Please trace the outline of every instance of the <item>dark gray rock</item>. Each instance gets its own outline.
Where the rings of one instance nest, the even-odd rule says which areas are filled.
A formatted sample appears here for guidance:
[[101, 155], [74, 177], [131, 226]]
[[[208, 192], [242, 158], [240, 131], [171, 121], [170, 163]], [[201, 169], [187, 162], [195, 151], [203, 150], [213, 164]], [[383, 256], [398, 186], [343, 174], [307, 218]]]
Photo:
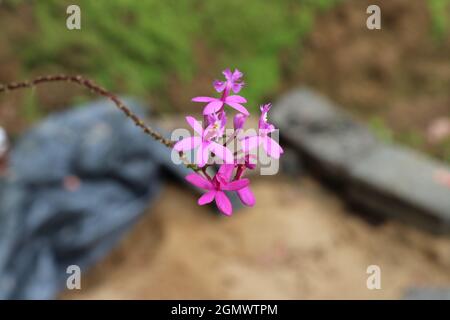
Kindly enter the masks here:
[[349, 115], [339, 112], [338, 108], [328, 100], [305, 88], [282, 97], [273, 108], [272, 118], [279, 128], [283, 139], [295, 146], [300, 147], [303, 153], [314, 158], [322, 168], [329, 170], [329, 174], [338, 177], [347, 172], [353, 162], [357, 162], [369, 152], [377, 142], [365, 127], [355, 121]]
[[287, 175], [291, 177], [298, 177], [302, 175], [304, 173], [302, 165], [302, 161], [300, 155], [295, 150], [295, 149], [289, 147], [285, 147], [283, 155], [280, 160], [280, 167], [283, 173], [283, 174]]
[[443, 169], [445, 165], [412, 150], [400, 146], [378, 145], [364, 160], [356, 164], [351, 168], [350, 177], [355, 183], [350, 185], [349, 190], [350, 195], [357, 200], [362, 198], [373, 209], [391, 217], [396, 217], [404, 221], [426, 226], [437, 232], [445, 232], [450, 230], [450, 189], [436, 181], [435, 177], [437, 171]]
[[425, 227], [437, 232], [450, 232], [450, 189], [435, 180], [436, 171], [444, 169], [450, 171], [449, 167], [424, 155], [404, 147], [384, 143], [376, 139], [367, 128], [330, 101], [307, 89], [300, 89], [284, 96], [274, 105], [272, 117], [280, 130], [281, 138], [301, 153], [309, 165], [324, 178], [333, 182], [336, 188], [346, 196], [353, 203], [371, 210], [383, 216], [394, 217]]
[[408, 290], [407, 291], [405, 295], [404, 295], [403, 299], [408, 300], [450, 300], [450, 288], [412, 288]]

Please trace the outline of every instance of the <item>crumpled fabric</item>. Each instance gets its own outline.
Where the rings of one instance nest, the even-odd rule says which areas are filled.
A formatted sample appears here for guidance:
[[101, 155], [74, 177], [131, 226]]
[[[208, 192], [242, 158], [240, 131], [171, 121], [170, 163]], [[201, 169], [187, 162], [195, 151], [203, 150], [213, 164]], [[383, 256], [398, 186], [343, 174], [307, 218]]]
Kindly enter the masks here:
[[[10, 166], [7, 177], [0, 180], [0, 299], [52, 299], [66, 287], [68, 265], [80, 266], [82, 274], [91, 265], [107, 254], [124, 234], [146, 210], [161, 190], [163, 179], [166, 173], [181, 179], [190, 172], [183, 166], [173, 164], [170, 158], [171, 150], [153, 140], [139, 129], [109, 102], [101, 100], [50, 116], [23, 136], [15, 145], [10, 154]], [[126, 99], [126, 103], [137, 114], [145, 116], [144, 109], [135, 102]]]

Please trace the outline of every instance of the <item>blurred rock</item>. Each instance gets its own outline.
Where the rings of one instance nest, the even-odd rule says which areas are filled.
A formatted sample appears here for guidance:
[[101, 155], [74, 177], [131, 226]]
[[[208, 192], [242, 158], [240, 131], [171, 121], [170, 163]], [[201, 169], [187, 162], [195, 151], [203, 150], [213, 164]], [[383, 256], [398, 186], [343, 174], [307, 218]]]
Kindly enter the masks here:
[[403, 299], [408, 300], [450, 300], [450, 288], [412, 288], [406, 291]]
[[295, 149], [289, 147], [285, 147], [287, 148], [284, 148], [284, 153], [280, 160], [281, 162], [281, 169], [283, 173], [291, 177], [296, 177], [300, 176], [303, 172], [302, 161], [300, 156], [295, 150]]
[[340, 192], [350, 201], [382, 216], [393, 217], [424, 227], [436, 232], [450, 232], [450, 189], [445, 185], [436, 181], [435, 174], [440, 170], [449, 170], [447, 166], [412, 150], [400, 146], [386, 144], [376, 139], [365, 126], [359, 123], [333, 103], [308, 89], [300, 89], [282, 97], [274, 107], [272, 117], [279, 128], [282, 139], [295, 148], [303, 157], [309, 166], [325, 179], [333, 182], [336, 190]]
[[346, 114], [340, 112], [338, 108], [322, 97], [309, 90], [304, 89], [283, 97], [272, 109], [272, 117], [280, 129], [280, 133], [283, 139], [292, 144], [298, 151], [302, 151], [306, 155], [312, 156], [321, 170], [325, 170], [329, 177], [338, 178], [349, 171], [353, 163], [359, 162], [376, 143], [374, 138], [369, 131]]
[[436, 170], [435, 175], [434, 177], [436, 182], [448, 187], [450, 190], [450, 170], [440, 169], [441, 170]]

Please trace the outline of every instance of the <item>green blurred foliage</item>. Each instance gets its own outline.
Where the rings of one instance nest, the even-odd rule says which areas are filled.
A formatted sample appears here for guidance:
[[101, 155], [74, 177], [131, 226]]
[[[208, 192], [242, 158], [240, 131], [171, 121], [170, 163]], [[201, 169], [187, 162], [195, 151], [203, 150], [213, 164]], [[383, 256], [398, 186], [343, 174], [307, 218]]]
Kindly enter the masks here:
[[[257, 105], [275, 96], [290, 74], [294, 74], [301, 64], [302, 41], [312, 29], [317, 15], [344, 0], [124, 0], [41, 0], [37, 1], [17, 0], [0, 0], [1, 4], [11, 11], [20, 10], [22, 6], [32, 6], [33, 21], [24, 21], [34, 32], [7, 45], [12, 47], [20, 60], [22, 78], [47, 73], [72, 73], [83, 74], [115, 92], [144, 97], [151, 96], [158, 99], [159, 108], [172, 109], [173, 100], [168, 97], [177, 93], [176, 85], [197, 90], [209, 89], [192, 85], [193, 79], [220, 77], [220, 71], [227, 67], [238, 68], [244, 72], [247, 85], [243, 93], [249, 100], [248, 108], [256, 109]], [[450, 0], [427, 0], [432, 23], [433, 36], [440, 42], [447, 37], [450, 29]], [[424, 138], [418, 132], [394, 133], [380, 116], [369, 119], [370, 126], [378, 137], [386, 141], [398, 141], [417, 147], [424, 146]], [[69, 31], [65, 26], [67, 17], [66, 8], [71, 4], [79, 4], [82, 14], [82, 30]], [[22, 108], [24, 116], [31, 121], [46, 114], [40, 109], [32, 91], [27, 95]], [[438, 155], [450, 160], [450, 142], [446, 141], [439, 148], [444, 154]], [[192, 90], [192, 95], [206, 95], [213, 92], [211, 86], [210, 91], [200, 92]], [[88, 96], [74, 96], [73, 102], [84, 101]], [[189, 101], [180, 92], [181, 101]]]
[[394, 141], [394, 132], [393, 132], [382, 118], [378, 116], [374, 116], [369, 119], [369, 126], [371, 130], [375, 135], [378, 139], [382, 140], [382, 141], [390, 143]]
[[450, 138], [447, 138], [445, 141], [440, 144], [440, 149], [438, 150], [442, 150], [443, 156], [442, 154], [443, 159], [450, 163]]
[[35, 11], [40, 37], [35, 37], [23, 53], [23, 60], [29, 69], [47, 64], [60, 66], [64, 69], [89, 74], [105, 86], [115, 88], [119, 86], [128, 91], [141, 94], [149, 89], [162, 86], [164, 74], [174, 72], [185, 77], [191, 75], [193, 66], [192, 62], [190, 38], [196, 27], [186, 14], [190, 8], [188, 0], [144, 1], [119, 0], [111, 1], [98, 0], [94, 1], [86, 0], [73, 2], [81, 6], [82, 30], [70, 31], [65, 28], [66, 15], [65, 11], [69, 3], [65, 1], [49, 0], [35, 3]]
[[[229, 0], [225, 1], [217, 0], [147, 0], [143, 1], [129, 0], [79, 0], [73, 1], [57, 0], [33, 1], [33, 9], [39, 33], [30, 37], [26, 44], [22, 44], [20, 54], [26, 70], [53, 70], [86, 74], [110, 89], [137, 95], [158, 94], [167, 88], [169, 76], [177, 79], [181, 84], [192, 81], [201, 62], [195, 55], [199, 43], [214, 57], [212, 73], [219, 75], [219, 71], [228, 66], [240, 68], [246, 75], [247, 86], [245, 94], [255, 107], [264, 98], [275, 92], [282, 76], [280, 54], [297, 59], [299, 55], [301, 40], [312, 28], [315, 14], [329, 8], [341, 0]], [[82, 30], [68, 31], [65, 26], [67, 16], [65, 10], [69, 4], [79, 4], [82, 14]], [[208, 92], [193, 92], [192, 94], [208, 94]]]
[[25, 93], [24, 94], [25, 98], [21, 106], [21, 113], [26, 121], [31, 122], [32, 122], [37, 119], [39, 119], [43, 117], [43, 112], [41, 108], [39, 108], [38, 102], [37, 102], [35, 94], [35, 88], [33, 88]]
[[431, 18], [432, 16], [433, 28], [434, 34], [438, 40], [444, 39], [443, 37], [447, 36], [450, 28], [450, 23], [449, 19], [450, 15], [450, 0], [428, 0], [428, 5], [430, 10]]
[[[207, 66], [211, 76], [220, 76], [220, 71], [226, 67], [237, 67], [245, 73], [247, 86], [244, 93], [249, 101], [249, 107], [253, 108], [276, 94], [287, 73], [293, 73], [299, 68], [302, 40], [312, 29], [316, 15], [332, 7], [342, 0], [197, 0], [48, 0], [44, 1], [4, 0], [4, 4], [11, 7], [26, 3], [31, 4], [37, 31], [16, 45], [25, 73], [62, 72], [80, 73], [90, 77], [111, 90], [132, 95], [144, 96], [151, 95], [156, 96], [163, 107], [169, 108], [168, 89], [174, 83], [183, 86], [193, 81], [199, 73], [200, 65]], [[435, 34], [442, 37], [448, 29], [448, 7], [450, 0], [428, 0], [433, 22]], [[79, 5], [82, 12], [82, 30], [71, 31], [66, 29], [66, 7], [71, 4]], [[192, 95], [209, 93], [192, 91]]]
[[[32, 2], [37, 30], [17, 49], [25, 72], [32, 71], [70, 72], [85, 74], [115, 92], [142, 96], [149, 95], [158, 96], [160, 103], [169, 108], [166, 98], [170, 79], [176, 79], [178, 85], [185, 85], [192, 81], [198, 73], [199, 64], [211, 66], [211, 74], [219, 76], [219, 71], [226, 67], [237, 67], [245, 73], [247, 86], [244, 93], [254, 108], [265, 99], [272, 97], [278, 90], [286, 68], [296, 69], [300, 61], [302, 39], [311, 31], [317, 14], [330, 8], [342, 0], [259, 0], [207, 0], [147, 0], [143, 1], [129, 0], [47, 0]], [[446, 11], [450, 0], [428, 0], [435, 33], [440, 36], [448, 30], [448, 22]], [[71, 31], [66, 29], [66, 7], [71, 4], [79, 4], [82, 14], [82, 30]], [[199, 43], [208, 54], [204, 56], [196, 56]], [[24, 2], [19, 0], [6, 0], [6, 5], [15, 6]], [[201, 61], [212, 55], [212, 61]], [[206, 94], [209, 92], [193, 92], [192, 94]]]

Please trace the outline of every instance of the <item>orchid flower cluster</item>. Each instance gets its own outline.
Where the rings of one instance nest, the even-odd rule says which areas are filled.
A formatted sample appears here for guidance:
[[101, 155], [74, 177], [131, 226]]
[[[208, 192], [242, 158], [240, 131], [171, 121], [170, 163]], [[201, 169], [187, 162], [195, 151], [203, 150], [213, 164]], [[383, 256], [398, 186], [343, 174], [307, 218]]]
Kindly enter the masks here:
[[[255, 152], [261, 145], [266, 155], [274, 159], [279, 159], [283, 151], [282, 147], [270, 136], [276, 129], [274, 125], [268, 122], [268, 114], [271, 107], [271, 103], [260, 106], [261, 113], [257, 132], [249, 134], [243, 134], [245, 124], [250, 114], [244, 105], [248, 101], [238, 94], [244, 86], [243, 73], [236, 69], [233, 73], [228, 69], [222, 72], [225, 77], [224, 81], [215, 80], [213, 84], [216, 91], [221, 94], [220, 98], [201, 96], [193, 98], [193, 102], [205, 103], [203, 111], [203, 124], [191, 116], [186, 117], [187, 122], [194, 131], [196, 135], [179, 140], [174, 146], [174, 150], [180, 153], [196, 150], [195, 163], [199, 169], [196, 173], [189, 174], [186, 179], [189, 183], [207, 191], [198, 200], [198, 205], [204, 205], [214, 201], [221, 212], [228, 216], [233, 212], [232, 204], [224, 191], [236, 192], [242, 203], [247, 206], [253, 206], [255, 202], [255, 197], [249, 186], [250, 180], [243, 177], [246, 171], [256, 169], [256, 157]], [[233, 108], [236, 112], [233, 118], [233, 130], [226, 130], [227, 120], [227, 107]], [[214, 176], [209, 175], [206, 168], [215, 164], [221, 164]], [[234, 146], [236, 150], [230, 151], [229, 146]], [[208, 162], [212, 157], [213, 163]]]

